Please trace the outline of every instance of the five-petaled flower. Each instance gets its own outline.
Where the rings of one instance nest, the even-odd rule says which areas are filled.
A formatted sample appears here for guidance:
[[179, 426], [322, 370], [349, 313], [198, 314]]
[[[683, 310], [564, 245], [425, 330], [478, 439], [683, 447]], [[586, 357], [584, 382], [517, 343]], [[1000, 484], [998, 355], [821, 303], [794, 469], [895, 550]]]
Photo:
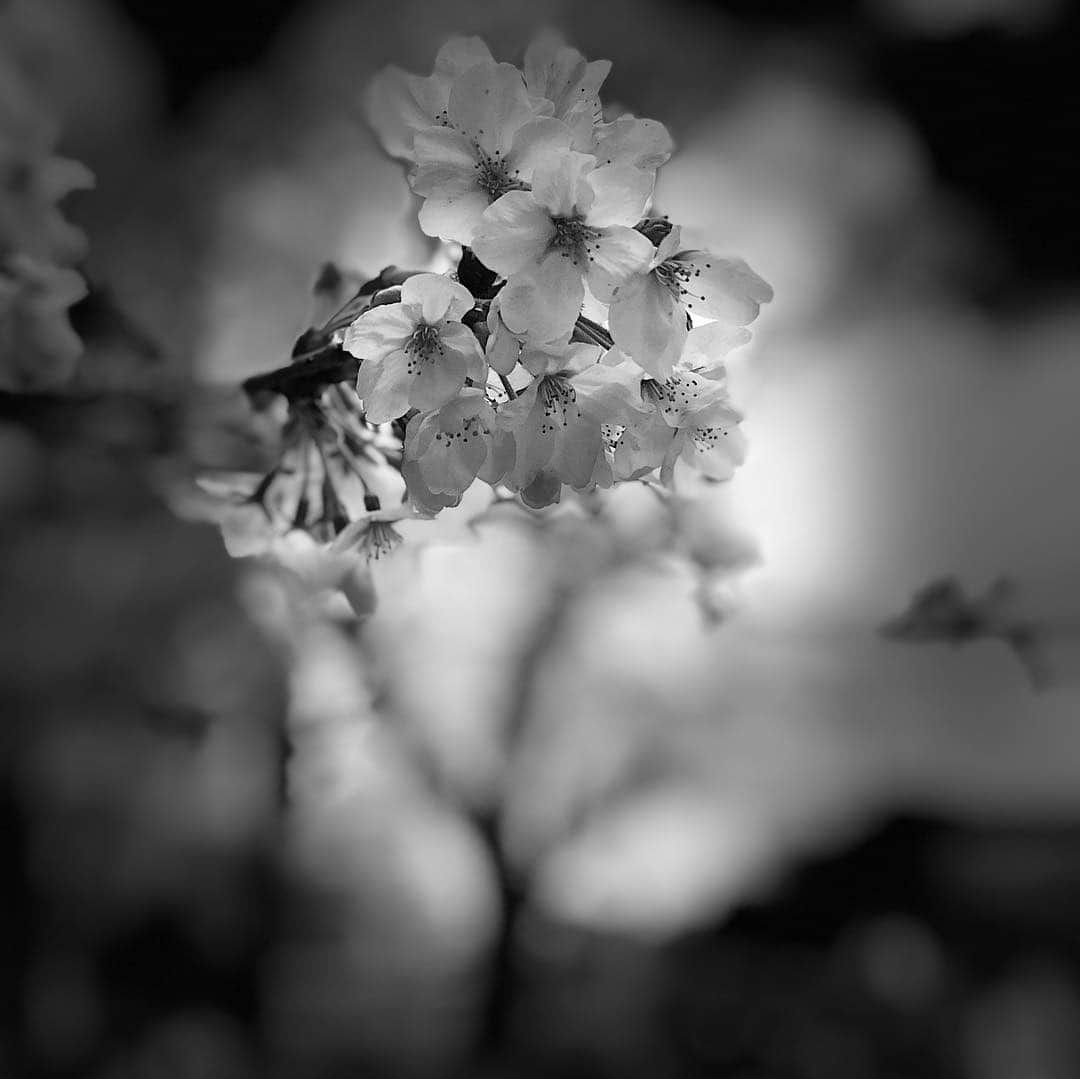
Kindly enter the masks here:
[[446, 108], [446, 126], [431, 126], [415, 133], [413, 150], [417, 166], [411, 181], [414, 191], [426, 198], [418, 216], [421, 227], [429, 235], [469, 245], [483, 213], [491, 203], [511, 190], [519, 190], [531, 183], [536, 166], [570, 149], [572, 130], [559, 119], [538, 115], [517, 68], [509, 64], [483, 63], [473, 67], [454, 82]]
[[604, 426], [621, 416], [633, 403], [641, 376], [602, 362], [602, 350], [597, 346], [578, 343], [557, 342], [546, 346], [523, 346], [520, 363], [533, 376], [532, 381], [498, 411], [499, 424], [513, 433], [517, 451], [513, 464], [502, 482], [519, 493], [526, 504], [537, 508], [559, 500], [563, 484], [582, 490], [592, 485], [609, 486], [612, 478], [605, 454]]
[[410, 421], [405, 435], [405, 453], [412, 466], [405, 476], [410, 498], [421, 508], [436, 509], [455, 504], [478, 477], [488, 484], [497, 483], [514, 463], [514, 442], [510, 433], [497, 427], [495, 411], [482, 390], [470, 388], [436, 412], [415, 415]]
[[648, 267], [654, 251], [645, 235], [631, 227], [641, 218], [652, 192], [653, 176], [627, 165], [598, 166], [593, 156], [570, 151], [536, 169], [531, 192], [512, 191], [487, 208], [472, 247], [483, 263], [509, 279], [500, 296], [502, 320], [515, 332], [528, 332], [535, 340], [553, 340], [571, 330], [582, 308], [585, 282], [599, 301], [609, 303], [616, 286]]
[[449, 39], [438, 51], [432, 75], [426, 77], [412, 74], [394, 65], [383, 68], [371, 81], [364, 96], [364, 109], [368, 122], [389, 156], [413, 162], [413, 141], [417, 132], [434, 124], [446, 124], [448, 99], [456, 80], [475, 65], [494, 61], [489, 48], [480, 38], [457, 36]]
[[341, 554], [353, 553], [367, 562], [380, 559], [393, 551], [402, 540], [402, 536], [394, 526], [401, 521], [416, 517], [416, 511], [405, 502], [389, 508], [381, 508], [378, 498], [370, 499], [371, 508], [367, 509], [340, 532], [331, 544], [330, 551]]
[[675, 464], [680, 460], [712, 480], [728, 479], [745, 457], [745, 439], [738, 426], [742, 417], [731, 405], [726, 384], [726, 371], [719, 358], [750, 337], [742, 328], [732, 329], [719, 322], [690, 330], [682, 357], [671, 374], [663, 379], [644, 378], [641, 382], [641, 408], [630, 415], [614, 449], [614, 474], [616, 479], [641, 478], [659, 467], [661, 481], [669, 486], [673, 484]]
[[761, 304], [772, 300], [773, 290], [742, 259], [718, 257], [703, 251], [680, 250], [681, 229], [672, 226], [658, 243], [646, 273], [630, 277], [616, 289], [608, 312], [612, 335], [619, 349], [659, 380], [670, 376], [687, 340], [689, 314], [722, 321], [734, 327], [747, 325], [758, 316]]
[[361, 361], [356, 387], [370, 422], [380, 423], [399, 418], [412, 409], [427, 411], [441, 407], [456, 396], [468, 378], [482, 385], [486, 370], [483, 353], [475, 336], [460, 320], [475, 304], [472, 296], [465, 287], [443, 275], [427, 273], [410, 276], [401, 287], [401, 302], [379, 305], [363, 313], [345, 332], [343, 347]]

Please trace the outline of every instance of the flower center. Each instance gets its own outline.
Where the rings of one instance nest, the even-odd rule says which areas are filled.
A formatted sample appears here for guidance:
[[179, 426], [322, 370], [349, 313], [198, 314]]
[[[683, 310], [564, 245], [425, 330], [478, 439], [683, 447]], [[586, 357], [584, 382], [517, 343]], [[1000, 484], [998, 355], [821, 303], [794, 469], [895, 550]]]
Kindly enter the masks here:
[[[691, 262], [685, 262], [675, 257], [665, 261], [653, 270], [656, 280], [668, 289], [677, 301], [688, 309], [692, 308], [694, 300], [705, 300], [703, 292], [694, 290], [694, 281], [701, 276], [701, 270]], [[707, 263], [706, 268], [711, 270], [711, 264]]]
[[520, 174], [520, 170], [516, 170], [511, 174], [508, 163], [502, 158], [502, 152], [497, 150], [494, 156], [490, 156], [477, 149], [478, 158], [475, 165], [477, 186], [486, 192], [492, 202], [508, 191], [520, 188], [521, 184], [517, 178]]
[[391, 523], [382, 521], [371, 521], [367, 528], [363, 530], [357, 541], [357, 550], [369, 560], [377, 560], [381, 557], [390, 553], [402, 540], [401, 534], [395, 529]]
[[421, 363], [432, 359], [434, 353], [442, 354], [443, 350], [437, 327], [426, 323], [422, 323], [417, 326], [405, 347], [405, 351], [409, 358], [408, 369], [410, 373], [415, 373]]
[[696, 375], [686, 372], [677, 372], [665, 380], [645, 379], [642, 384], [642, 398], [658, 409], [670, 420], [694, 411], [701, 391], [701, 381]]
[[479, 414], [463, 417], [458, 427], [450, 429], [441, 429], [434, 435], [436, 443], [445, 443], [445, 448], [450, 449], [457, 441], [464, 445], [476, 439], [482, 439], [491, 435], [491, 430]]
[[727, 428], [714, 427], [710, 428], [696, 427], [693, 432], [692, 438], [695, 445], [699, 451], [706, 453], [714, 449], [726, 440], [729, 432]]
[[593, 256], [590, 252], [590, 245], [593, 251], [599, 251], [599, 246], [596, 242], [600, 235], [599, 230], [588, 226], [580, 215], [554, 217], [551, 219], [554, 231], [550, 244], [550, 249], [559, 251], [564, 258], [570, 258], [576, 267], [586, 261], [593, 261]]
[[540, 434], [549, 434], [566, 427], [571, 413], [580, 419], [580, 413], [577, 409], [576, 392], [564, 375], [549, 375], [542, 378], [537, 391], [537, 399], [543, 410], [543, 415], [539, 426]]

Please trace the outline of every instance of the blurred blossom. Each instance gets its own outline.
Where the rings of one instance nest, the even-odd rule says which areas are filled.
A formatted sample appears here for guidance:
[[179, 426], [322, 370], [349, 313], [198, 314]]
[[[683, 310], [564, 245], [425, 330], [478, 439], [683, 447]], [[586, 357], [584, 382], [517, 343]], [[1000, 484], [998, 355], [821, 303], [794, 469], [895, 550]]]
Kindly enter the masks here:
[[[39, 99], [24, 72], [17, 41], [7, 41], [7, 32], [0, 44], [0, 88], [4, 102], [0, 106], [0, 388], [9, 391], [39, 391], [66, 382], [72, 375], [83, 345], [68, 323], [68, 309], [87, 294], [85, 282], [71, 267], [86, 253], [85, 235], [68, 222], [58, 203], [72, 191], [93, 186], [93, 175], [83, 164], [57, 155], [58, 125], [48, 106]], [[9, 31], [17, 13], [0, 10], [0, 27]]]

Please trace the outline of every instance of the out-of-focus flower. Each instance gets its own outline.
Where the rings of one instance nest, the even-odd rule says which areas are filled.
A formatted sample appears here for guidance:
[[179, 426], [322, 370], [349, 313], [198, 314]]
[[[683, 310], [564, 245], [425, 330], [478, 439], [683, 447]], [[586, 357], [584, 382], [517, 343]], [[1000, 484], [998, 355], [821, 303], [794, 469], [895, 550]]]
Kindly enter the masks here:
[[86, 285], [82, 277], [74, 271], [18, 254], [6, 260], [0, 259], [0, 389], [19, 392], [39, 391], [65, 382], [73, 373], [84, 346], [68, 320], [68, 308], [87, 294]]
[[483, 263], [509, 279], [501, 295], [500, 311], [504, 322], [516, 332], [529, 332], [536, 340], [552, 340], [570, 331], [580, 313], [586, 281], [596, 298], [609, 303], [616, 286], [647, 267], [654, 253], [648, 239], [632, 227], [642, 216], [652, 191], [652, 176], [631, 167], [614, 165], [597, 167], [596, 157], [569, 151], [556, 161], [537, 167], [531, 192], [510, 192], [487, 209], [472, 246]]
[[628, 114], [612, 122], [597, 125], [591, 151], [602, 165], [620, 164], [654, 172], [670, 158], [674, 145], [670, 135], [663, 124], [655, 120], [639, 118]]
[[429, 127], [415, 133], [414, 154], [417, 168], [411, 180], [414, 191], [426, 198], [419, 214], [419, 223], [426, 234], [469, 245], [483, 213], [494, 200], [531, 182], [536, 165], [570, 149], [572, 135], [569, 127], [556, 118], [540, 118], [529, 98], [518, 69], [509, 64], [484, 63], [472, 68], [453, 83], [446, 110], [447, 125]]
[[604, 123], [599, 91], [611, 68], [611, 61], [601, 60], [589, 62], [579, 51], [567, 45], [553, 32], [545, 32], [536, 37], [526, 51], [523, 67], [525, 83], [540, 111], [553, 110], [553, 115], [567, 124], [574, 134], [573, 150], [595, 155], [601, 165], [624, 165], [655, 172], [670, 156], [674, 145], [664, 125], [656, 121], [625, 115], [611, 123]]
[[614, 471], [617, 479], [640, 478], [659, 466], [661, 481], [668, 485], [673, 482], [675, 463], [680, 459], [712, 480], [726, 480], [745, 457], [745, 439], [738, 427], [742, 416], [731, 407], [722, 360], [728, 349], [747, 340], [745, 330], [733, 331], [721, 322], [691, 330], [678, 365], [665, 380], [646, 378], [641, 382], [641, 396], [648, 410], [635, 416], [620, 435], [614, 453]]
[[11, 57], [0, 47], [0, 287], [0, 388], [11, 391], [40, 391], [62, 383], [71, 376], [83, 346], [68, 322], [68, 308], [86, 294], [85, 282], [69, 267], [86, 253], [85, 237], [62, 214], [58, 202], [73, 190], [93, 186], [92, 173], [82, 164], [56, 156], [53, 151], [56, 140], [55, 124], [38, 105]]
[[669, 378], [687, 340], [689, 314], [720, 320], [731, 326], [746, 326], [758, 316], [761, 304], [771, 301], [774, 291], [743, 260], [719, 257], [702, 251], [680, 250], [681, 230], [675, 225], [661, 238], [646, 273], [633, 275], [616, 289], [610, 307], [611, 334], [621, 350], [657, 379]]
[[428, 412], [447, 403], [462, 389], [467, 377], [482, 383], [485, 372], [483, 353], [475, 336], [459, 320], [473, 307], [474, 299], [465, 287], [440, 274], [419, 274], [409, 278], [402, 287], [400, 302], [376, 306], [359, 317], [346, 331], [343, 348], [362, 360], [356, 390], [363, 401], [368, 420], [380, 424], [400, 417], [413, 408]]
[[370, 559], [371, 544], [373, 537], [374, 524], [368, 515], [349, 525], [351, 544], [323, 544], [307, 532], [294, 528], [283, 533], [275, 527], [266, 510], [250, 493], [258, 478], [239, 475], [228, 479], [200, 479], [199, 484], [208, 493], [219, 498], [211, 513], [219, 525], [226, 549], [233, 558], [253, 558], [286, 571], [302, 582], [312, 593], [341, 592], [356, 615], [363, 617], [375, 609], [376, 594], [367, 563]]
[[530, 44], [525, 53], [523, 69], [525, 84], [530, 94], [549, 105], [555, 117], [565, 121], [585, 140], [585, 145], [576, 148], [586, 148], [596, 125], [603, 116], [598, 93], [612, 66], [608, 60], [588, 62], [579, 51], [564, 44], [559, 36], [550, 31], [537, 36]]
[[416, 499], [424, 506], [426, 493], [459, 499], [477, 477], [489, 484], [497, 483], [514, 463], [514, 442], [510, 433], [497, 427], [495, 412], [482, 389], [465, 389], [460, 396], [435, 412], [413, 417], [406, 430], [405, 455], [416, 464], [422, 485], [417, 484]]
[[94, 182], [92, 172], [79, 162], [55, 156], [35, 146], [20, 146], [0, 134], [0, 249], [20, 251], [39, 259], [49, 259], [68, 266], [86, 253], [86, 242], [83, 232], [68, 222], [57, 204], [71, 192], [92, 187]]
[[403, 539], [394, 526], [397, 522], [417, 516], [415, 511], [405, 503], [386, 509], [379, 506], [367, 511], [343, 529], [330, 546], [331, 555], [356, 553], [367, 561], [377, 560], [389, 554]]
[[413, 140], [417, 132], [434, 124], [448, 123], [447, 107], [452, 87], [456, 78], [477, 64], [494, 61], [486, 44], [479, 37], [453, 37], [444, 44], [437, 54], [432, 75], [427, 77], [411, 74], [393, 65], [386, 66], [370, 83], [364, 99], [365, 115], [383, 147], [390, 156], [413, 162]]

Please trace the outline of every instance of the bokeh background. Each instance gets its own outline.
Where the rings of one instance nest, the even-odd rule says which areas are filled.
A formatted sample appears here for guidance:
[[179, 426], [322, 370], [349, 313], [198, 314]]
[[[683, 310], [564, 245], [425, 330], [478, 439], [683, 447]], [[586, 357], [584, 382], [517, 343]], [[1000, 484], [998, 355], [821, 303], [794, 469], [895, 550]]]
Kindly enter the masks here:
[[[791, 0], [535, 2], [11, 0], [0, 6], [0, 45], [60, 124], [62, 152], [91, 166], [98, 184], [65, 204], [88, 237], [90, 294], [72, 320], [88, 344], [80, 379], [114, 397], [84, 414], [5, 400], [0, 425], [3, 756], [0, 765], [0, 1075], [18, 1077], [449, 1076], [1070, 1079], [1080, 1072], [1080, 522], [1074, 462], [1080, 459], [1080, 154], [1080, 19], [1064, 0]], [[709, 500], [687, 532], [757, 554], [726, 581], [721, 625], [705, 627], [686, 574], [657, 556], [665, 541], [648, 493], [617, 494], [607, 529], [565, 514], [540, 523], [497, 513], [470, 530], [466, 511], [425, 529], [375, 571], [381, 606], [360, 628], [295, 575], [228, 558], [214, 527], [182, 519], [184, 480], [199, 468], [244, 467], [246, 407], [238, 380], [282, 363], [313, 316], [312, 284], [326, 260], [360, 273], [431, 260], [403, 175], [363, 128], [358, 101], [367, 78], [387, 61], [423, 72], [447, 35], [480, 32], [498, 57], [518, 60], [533, 31], [548, 25], [613, 66], [605, 100], [667, 124], [679, 149], [658, 182], [657, 202], [699, 245], [743, 255], [777, 292], [730, 371], [751, 448], [745, 467]], [[1013, 583], [1004, 617], [1035, 628], [1042, 681], [1002, 639], [900, 641], [877, 632], [926, 583], [949, 575], [976, 598], [1004, 576]]]

